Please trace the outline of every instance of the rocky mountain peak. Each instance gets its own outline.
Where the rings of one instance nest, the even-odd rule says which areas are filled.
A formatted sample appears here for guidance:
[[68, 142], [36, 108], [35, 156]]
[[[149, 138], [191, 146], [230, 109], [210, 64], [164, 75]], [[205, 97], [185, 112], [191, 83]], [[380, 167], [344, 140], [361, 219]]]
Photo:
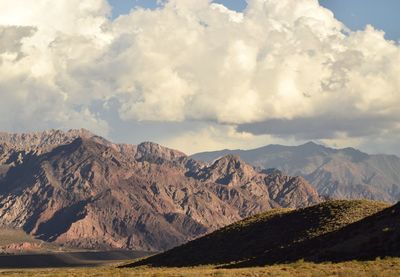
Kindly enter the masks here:
[[296, 146], [293, 148], [297, 148], [301, 151], [303, 151], [307, 153], [312, 153], [329, 152], [327, 153], [332, 152], [333, 149], [328, 148], [323, 145], [310, 141], [302, 145], [296, 147]]
[[90, 138], [96, 136], [86, 129], [73, 129], [66, 131], [52, 129], [41, 132], [23, 133], [8, 133], [4, 132], [0, 133], [0, 144], [4, 144], [17, 150], [23, 151], [36, 150], [42, 148], [50, 148], [59, 145], [68, 143], [79, 137], [84, 138]]
[[137, 152], [134, 158], [139, 161], [146, 161], [154, 163], [161, 163], [167, 161], [176, 161], [187, 157], [185, 154], [179, 151], [167, 148], [160, 145], [156, 143], [150, 142], [143, 142], [137, 146]]
[[312, 141], [310, 141], [304, 144], [303, 145], [303, 146], [314, 147], [319, 147], [323, 145], [320, 145]]
[[241, 171], [252, 170], [253, 168], [249, 165], [244, 162], [238, 155], [228, 155], [218, 159], [211, 165], [211, 169], [214, 170], [230, 172], [239, 170]]
[[243, 161], [239, 156], [235, 155], [228, 155], [218, 159], [208, 166], [203, 168], [199, 173], [198, 176], [201, 179], [214, 182], [225, 185], [231, 185], [233, 186], [239, 183], [245, 182], [249, 180], [257, 174], [254, 168]]
[[[82, 128], [78, 129], [71, 129], [65, 132], [65, 133], [67, 136], [76, 137], [88, 138], [96, 136], [95, 134], [94, 134], [90, 131], [86, 129]], [[54, 130], [52, 131], [59, 132], [63, 132], [59, 130]]]

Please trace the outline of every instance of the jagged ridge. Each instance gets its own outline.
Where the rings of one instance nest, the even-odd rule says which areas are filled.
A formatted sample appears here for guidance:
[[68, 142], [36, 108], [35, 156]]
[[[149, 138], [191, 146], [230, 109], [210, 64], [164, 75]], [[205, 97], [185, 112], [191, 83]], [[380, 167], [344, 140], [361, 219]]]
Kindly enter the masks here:
[[219, 157], [231, 154], [238, 155], [246, 162], [254, 166], [266, 169], [271, 168], [277, 168], [287, 175], [302, 176], [316, 188], [320, 195], [335, 199], [370, 199], [395, 203], [400, 200], [400, 158], [392, 155], [369, 155], [353, 148], [335, 149], [327, 147], [310, 142], [299, 146], [292, 146], [270, 145], [256, 149], [250, 150], [225, 150], [213, 152], [206, 152], [193, 155], [192, 158], [206, 162], [210, 162]]
[[208, 165], [194, 161], [181, 152], [147, 142], [137, 146], [115, 144], [82, 130], [63, 133], [58, 131], [29, 135], [6, 135], [14, 139], [4, 140], [0, 172], [0, 215], [3, 225], [19, 228], [44, 240], [51, 241], [70, 246], [92, 248], [127, 248], [141, 250], [165, 250], [251, 215], [277, 207], [302, 207], [319, 202], [319, 196], [304, 179], [276, 174], [270, 175], [257, 171], [250, 166], [234, 157], [226, 157], [212, 165]]

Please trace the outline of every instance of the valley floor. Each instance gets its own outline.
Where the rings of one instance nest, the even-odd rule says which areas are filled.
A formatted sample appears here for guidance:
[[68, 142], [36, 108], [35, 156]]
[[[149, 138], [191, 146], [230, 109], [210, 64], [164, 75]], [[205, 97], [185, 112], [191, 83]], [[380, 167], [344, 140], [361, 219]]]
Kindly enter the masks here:
[[130, 276], [150, 277], [157, 276], [165, 277], [180, 276], [195, 276], [239, 276], [243, 277], [248, 276], [308, 276], [312, 277], [323, 276], [361, 276], [400, 276], [400, 258], [387, 258], [364, 262], [354, 261], [340, 263], [328, 263], [318, 264], [299, 261], [295, 263], [284, 265], [278, 265], [256, 268], [230, 269], [221, 269], [210, 267], [176, 268], [151, 268], [147, 267], [122, 269], [111, 267], [83, 268], [45, 269], [20, 269], [0, 270], [0, 276], [38, 276], [42, 277], [73, 276], [80, 277], [103, 276], [111, 276], [115, 277]]

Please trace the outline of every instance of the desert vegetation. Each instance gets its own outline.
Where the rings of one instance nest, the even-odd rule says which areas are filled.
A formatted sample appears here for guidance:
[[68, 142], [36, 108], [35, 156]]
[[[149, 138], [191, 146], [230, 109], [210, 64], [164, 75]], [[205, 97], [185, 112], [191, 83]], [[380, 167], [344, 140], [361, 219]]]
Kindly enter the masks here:
[[179, 276], [183, 277], [202, 276], [212, 277], [235, 276], [239, 277], [256, 276], [275, 276], [290, 277], [294, 276], [305, 277], [332, 276], [360, 277], [377, 276], [387, 277], [396, 276], [400, 270], [400, 258], [388, 258], [386, 259], [377, 259], [373, 261], [367, 261], [363, 262], [357, 261], [352, 261], [340, 263], [308, 263], [301, 260], [290, 264], [284, 264], [261, 267], [234, 269], [222, 269], [209, 266], [180, 268], [153, 268], [149, 267], [127, 268], [105, 267], [72, 269], [14, 270], [0, 271], [0, 276], [7, 276], [14, 277], [18, 276], [47, 277], [89, 277], [100, 276], [152, 277], [156, 276], [165, 277], [172, 277]]

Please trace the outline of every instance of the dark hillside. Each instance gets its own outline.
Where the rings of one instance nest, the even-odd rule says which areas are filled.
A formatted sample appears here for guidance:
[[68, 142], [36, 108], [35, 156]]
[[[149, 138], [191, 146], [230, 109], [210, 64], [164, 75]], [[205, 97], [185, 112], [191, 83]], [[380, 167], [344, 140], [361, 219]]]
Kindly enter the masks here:
[[149, 258], [132, 265], [133, 266], [143, 265], [162, 266], [191, 266], [211, 264], [219, 265], [242, 262], [264, 263], [284, 261], [284, 257], [298, 245], [302, 245], [306, 242], [336, 231], [348, 225], [380, 211], [388, 207], [384, 203], [368, 201], [330, 201], [311, 207], [297, 210], [281, 209], [272, 210], [239, 222], [217, 231], [211, 234], [161, 254]]

